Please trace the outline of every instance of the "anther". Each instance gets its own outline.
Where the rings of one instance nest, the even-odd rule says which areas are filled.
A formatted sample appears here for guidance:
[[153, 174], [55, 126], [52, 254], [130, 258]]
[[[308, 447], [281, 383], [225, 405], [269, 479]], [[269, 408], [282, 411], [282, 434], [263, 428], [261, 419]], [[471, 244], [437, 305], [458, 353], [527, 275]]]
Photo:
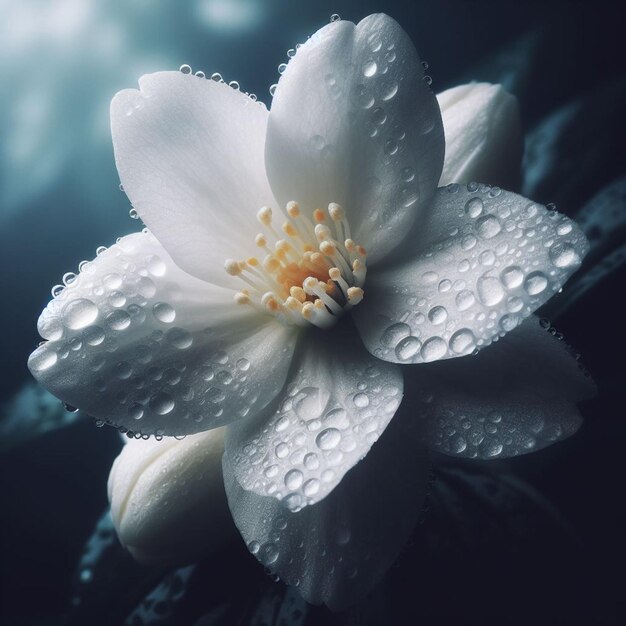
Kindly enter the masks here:
[[344, 212], [342, 208], [339, 204], [335, 203], [330, 203], [328, 206], [328, 211], [330, 216], [332, 220], [336, 222], [340, 221], [344, 219]]
[[290, 217], [295, 218], [299, 216], [300, 215], [300, 211], [298, 203], [294, 201], [291, 201], [287, 203], [286, 208], [287, 212]]
[[261, 224], [267, 226], [271, 224], [272, 218], [272, 209], [267, 206], [263, 206], [257, 213], [257, 218]]
[[319, 224], [325, 222], [326, 218], [325, 213], [319, 208], [314, 211], [313, 216], [315, 221]]
[[364, 296], [364, 292], [362, 288], [358, 287], [350, 287], [347, 294], [348, 296], [348, 300], [349, 304], [353, 306], [357, 304], [362, 300]]
[[236, 276], [242, 273], [242, 269], [239, 261], [231, 259], [227, 259], [225, 262], [224, 267], [227, 273], [232, 276]]

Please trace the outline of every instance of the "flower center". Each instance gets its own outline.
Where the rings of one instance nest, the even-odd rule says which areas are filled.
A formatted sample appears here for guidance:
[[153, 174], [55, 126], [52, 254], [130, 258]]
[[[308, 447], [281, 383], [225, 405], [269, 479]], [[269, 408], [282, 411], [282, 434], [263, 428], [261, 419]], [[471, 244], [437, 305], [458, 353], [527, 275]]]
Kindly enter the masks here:
[[279, 231], [273, 223], [272, 208], [262, 207], [256, 215], [265, 232], [256, 235], [255, 244], [266, 254], [261, 262], [256, 255], [240, 261], [229, 259], [224, 263], [227, 274], [238, 277], [248, 285], [234, 296], [239, 305], [249, 305], [275, 315], [284, 322], [301, 325], [312, 324], [321, 328], [332, 326], [343, 312], [359, 303], [364, 295], [362, 287], [366, 274], [366, 251], [350, 238], [350, 228], [342, 207], [335, 203], [329, 204], [327, 210], [316, 209], [310, 218], [302, 213], [297, 202], [290, 201], [282, 212], [285, 219]]

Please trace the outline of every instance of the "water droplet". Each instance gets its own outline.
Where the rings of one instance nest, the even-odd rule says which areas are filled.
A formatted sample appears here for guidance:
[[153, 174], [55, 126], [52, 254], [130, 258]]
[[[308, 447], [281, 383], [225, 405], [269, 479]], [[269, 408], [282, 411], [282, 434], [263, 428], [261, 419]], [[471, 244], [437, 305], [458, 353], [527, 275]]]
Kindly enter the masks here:
[[287, 68], [287, 64], [283, 63], [280, 63], [278, 67], [278, 73], [282, 75], [286, 70]]
[[296, 414], [302, 419], [307, 420], [319, 417], [324, 407], [322, 395], [319, 388], [315, 387], [305, 387], [298, 392], [293, 401], [293, 408]]
[[181, 328], [172, 328], [167, 331], [166, 336], [167, 341], [173, 346], [179, 349], [187, 349], [192, 345], [193, 341], [192, 335], [186, 330]]
[[476, 348], [476, 340], [472, 331], [468, 329], [460, 329], [452, 335], [449, 342], [451, 350], [457, 354], [464, 355], [469, 354]]
[[211, 80], [212, 80], [216, 82], [222, 82], [223, 80], [223, 79], [220, 73], [216, 72], [211, 75]]
[[543, 292], [546, 288], [548, 284], [548, 278], [541, 272], [537, 271], [529, 274], [524, 282], [524, 286], [526, 290], [529, 295], [537, 295]]
[[113, 330], [118, 331], [124, 330], [129, 327], [131, 322], [130, 317], [126, 311], [122, 310], [116, 310], [109, 314], [106, 318], [107, 325]]
[[485, 215], [478, 220], [476, 227], [479, 236], [484, 239], [490, 239], [496, 236], [501, 230], [501, 224], [498, 218], [493, 215]]
[[65, 325], [69, 328], [75, 330], [84, 328], [94, 322], [98, 315], [98, 309], [92, 301], [85, 298], [81, 298], [71, 301], [63, 308], [63, 320]]
[[457, 295], [455, 299], [456, 306], [460, 311], [464, 311], [470, 308], [475, 302], [475, 296], [471, 291], [467, 290], [461, 290]]
[[149, 272], [153, 275], [157, 277], [161, 277], [165, 275], [166, 271], [166, 265], [159, 256], [155, 255], [151, 255], [146, 258], [146, 266]]
[[247, 371], [250, 367], [250, 362], [245, 358], [239, 358], [236, 363], [236, 367], [241, 371]]
[[340, 431], [334, 428], [327, 428], [319, 433], [316, 438], [316, 443], [319, 448], [326, 451], [333, 449], [338, 445], [341, 439], [341, 435]]
[[192, 70], [191, 66], [187, 64], [184, 64], [180, 66], [179, 71], [184, 74], [187, 75], [191, 74]]
[[164, 323], [171, 323], [175, 320], [176, 316], [175, 310], [167, 303], [163, 302], [157, 302], [153, 307], [153, 313], [156, 319]]
[[398, 90], [398, 85], [395, 81], [391, 81], [384, 85], [382, 90], [382, 94], [381, 96], [383, 101], [388, 101], [392, 99], [397, 94]]
[[506, 332], [508, 332], [516, 328], [520, 321], [518, 316], [509, 314], [505, 314], [500, 320], [499, 324], [502, 329]]
[[581, 258], [574, 246], [568, 243], [557, 243], [550, 248], [549, 255], [551, 262], [557, 267], [563, 268], [578, 265], [581, 263]]
[[375, 61], [370, 59], [364, 64], [363, 69], [363, 75], [366, 77], [371, 77], [375, 75], [378, 69], [377, 65]]
[[269, 89], [269, 92], [272, 97], [274, 96], [278, 85], [276, 84], [272, 84]]
[[170, 413], [174, 409], [175, 403], [172, 397], [168, 394], [164, 392], [159, 392], [154, 395], [150, 398], [149, 405], [151, 409], [156, 413], [160, 415], [164, 415]]
[[446, 355], [448, 347], [445, 341], [440, 337], [434, 336], [425, 341], [421, 349], [421, 353], [422, 359], [426, 362], [436, 361]]
[[412, 358], [419, 350], [421, 346], [421, 342], [414, 336], [408, 336], [401, 340], [397, 345], [395, 349], [395, 353], [397, 358], [402, 361], [406, 361]]
[[428, 313], [428, 318], [431, 323], [436, 325], [441, 324], [445, 322], [448, 316], [447, 310], [442, 306], [434, 306]]
[[365, 408], [369, 406], [370, 402], [368, 395], [364, 393], [358, 393], [354, 396], [353, 401], [357, 408]]
[[315, 495], [319, 492], [320, 485], [318, 479], [313, 478], [304, 483], [303, 488], [303, 492], [307, 497], [311, 497]]
[[397, 142], [393, 139], [389, 139], [385, 142], [384, 146], [384, 150], [385, 154], [391, 156], [397, 153], [398, 151], [398, 146]]
[[238, 91], [240, 88], [238, 81], [234, 80], [228, 83], [231, 88]]
[[470, 218], [476, 218], [480, 216], [483, 210], [483, 202], [479, 197], [475, 197], [468, 200], [465, 205], [465, 211]]
[[330, 16], [330, 22], [332, 23], [340, 21], [341, 19], [340, 15], [335, 13]]
[[513, 289], [518, 287], [522, 284], [524, 275], [520, 267], [516, 266], [511, 266], [504, 269], [501, 273], [500, 278], [506, 289]]
[[411, 331], [410, 327], [407, 324], [399, 322], [400, 323], [393, 324], [386, 329], [381, 336], [380, 341], [384, 346], [392, 348], [397, 345], [400, 340], [410, 335]]
[[297, 469], [292, 469], [286, 473], [284, 481], [285, 485], [288, 489], [293, 491], [298, 489], [302, 486], [303, 480], [303, 475], [301, 471]]
[[143, 417], [144, 411], [144, 407], [140, 404], [135, 402], [130, 405], [128, 409], [128, 414], [131, 419], [139, 420]]

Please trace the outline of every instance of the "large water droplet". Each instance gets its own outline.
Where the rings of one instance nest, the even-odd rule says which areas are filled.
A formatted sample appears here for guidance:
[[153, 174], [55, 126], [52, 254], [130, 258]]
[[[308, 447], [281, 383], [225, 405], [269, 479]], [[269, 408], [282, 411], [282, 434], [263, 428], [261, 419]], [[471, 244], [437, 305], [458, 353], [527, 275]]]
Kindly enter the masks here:
[[426, 362], [430, 362], [442, 358], [447, 352], [447, 344], [441, 337], [432, 337], [423, 343], [421, 351], [422, 359]]
[[537, 271], [529, 274], [524, 282], [524, 286], [529, 295], [537, 295], [543, 292], [546, 288], [548, 284], [548, 278], [541, 272]]
[[501, 224], [498, 218], [492, 215], [485, 215], [478, 220], [476, 227], [479, 236], [484, 239], [490, 239], [496, 236], [501, 230]]
[[522, 284], [524, 275], [520, 267], [516, 266], [511, 266], [504, 269], [501, 273], [501, 280], [504, 285], [507, 289], [513, 289], [518, 287]]
[[167, 323], [172, 323], [175, 319], [176, 315], [175, 311], [168, 303], [162, 302], [157, 302], [153, 307], [153, 313], [156, 319], [162, 322]]
[[152, 396], [149, 402], [150, 408], [156, 413], [160, 415], [164, 415], [169, 413], [173, 410], [175, 403], [172, 397], [168, 394], [164, 392], [159, 392]]
[[402, 361], [406, 361], [412, 358], [419, 350], [421, 346], [421, 342], [414, 336], [409, 336], [401, 340], [397, 345], [395, 349], [395, 353], [397, 358]]
[[77, 330], [85, 327], [94, 322], [98, 315], [98, 309], [92, 301], [85, 298], [79, 298], [68, 303], [63, 310], [63, 319], [66, 326], [71, 329]]
[[375, 75], [377, 71], [377, 65], [375, 61], [370, 59], [364, 64], [363, 69], [363, 73], [365, 77], [371, 77]]
[[581, 258], [574, 246], [568, 243], [557, 243], [550, 248], [549, 255], [551, 262], [556, 266], [562, 268], [574, 266], [580, 264]]
[[334, 428], [327, 428], [319, 433], [316, 438], [316, 443], [319, 448], [326, 451], [333, 449], [338, 445], [341, 439], [340, 431]]
[[470, 353], [475, 349], [476, 345], [475, 337], [472, 331], [468, 329], [461, 329], [454, 333], [450, 339], [450, 347], [455, 354], [465, 355]]

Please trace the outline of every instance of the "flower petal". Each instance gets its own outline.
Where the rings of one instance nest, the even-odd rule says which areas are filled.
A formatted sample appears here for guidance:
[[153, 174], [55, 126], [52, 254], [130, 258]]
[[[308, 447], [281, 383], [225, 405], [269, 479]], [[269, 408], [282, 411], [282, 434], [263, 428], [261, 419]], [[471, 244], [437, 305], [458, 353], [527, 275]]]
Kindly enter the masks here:
[[400, 404], [403, 386], [400, 368], [378, 361], [364, 350], [356, 334], [335, 329], [332, 333], [313, 333], [309, 335], [287, 385], [278, 397], [278, 409], [270, 416], [262, 415], [229, 428], [226, 437], [226, 452], [236, 477], [243, 487], [260, 495], [270, 495], [284, 502], [289, 509], [296, 510], [321, 500], [338, 485], [345, 473], [367, 454], [370, 448], [384, 430]]
[[470, 83], [449, 89], [437, 95], [443, 122], [445, 137], [445, 158], [440, 183], [440, 187], [452, 183], [464, 183], [481, 180], [510, 189], [515, 189], [519, 187], [521, 162], [523, 151], [523, 140], [520, 117], [516, 98], [501, 86], [487, 83]]
[[423, 440], [436, 450], [450, 455], [483, 459], [512, 457], [536, 451], [572, 435], [583, 422], [575, 403], [595, 394], [595, 386], [563, 341], [556, 338], [533, 316], [510, 334], [474, 358], [449, 361], [416, 370], [411, 386], [419, 398], [415, 403], [423, 428]]
[[112, 466], [108, 482], [108, 493], [113, 521], [120, 541], [139, 562], [153, 564], [194, 562], [202, 555], [222, 545], [227, 536], [231, 522], [224, 491], [221, 466], [223, 447], [223, 429], [215, 429], [208, 432], [191, 435], [181, 441], [168, 437], [161, 441], [131, 440], [122, 450]]
[[304, 599], [313, 604], [324, 603], [333, 609], [343, 608], [359, 600], [375, 585], [394, 562], [407, 541], [416, 523], [424, 501], [428, 484], [428, 458], [423, 449], [416, 443], [413, 431], [416, 423], [411, 412], [400, 410], [366, 458], [349, 472], [338, 486], [321, 502], [295, 513], [290, 512], [275, 498], [258, 495], [241, 487], [235, 475], [234, 458], [226, 453], [223, 458], [224, 478], [229, 505], [235, 522], [250, 550], [258, 560], [287, 583], [298, 588]]
[[356, 26], [348, 21], [334, 22], [321, 29], [301, 46], [280, 80], [273, 100], [267, 134], [266, 166], [273, 192], [280, 203], [295, 199], [310, 210], [337, 202], [345, 207], [355, 241], [367, 247], [369, 264], [381, 258], [393, 248], [431, 198], [441, 173], [444, 147], [441, 119], [436, 98], [424, 80], [424, 71], [411, 41], [397, 23], [385, 14], [368, 16]]
[[263, 409], [283, 386], [294, 346], [294, 331], [233, 302], [233, 292], [194, 278], [177, 267], [165, 250], [150, 233], [137, 233], [123, 238], [84, 267], [78, 276], [46, 307], [39, 320], [40, 335], [49, 340], [30, 355], [29, 368], [40, 383], [61, 399], [99, 419], [144, 434], [187, 434], [216, 427]]
[[424, 244], [417, 256], [403, 265], [368, 277], [365, 297], [353, 314], [368, 350], [377, 357], [393, 362], [418, 363], [466, 355], [489, 344], [511, 330], [559, 290], [567, 279], [579, 266], [589, 247], [584, 235], [575, 223], [566, 217], [515, 194], [475, 183], [466, 186], [452, 185], [438, 190], [431, 212], [431, 218], [422, 235]]
[[275, 203], [265, 175], [263, 156], [268, 113], [265, 108], [227, 85], [176, 72], [161, 72], [144, 76], [139, 80], [140, 90], [129, 89], [119, 92], [111, 102], [111, 123], [116, 162], [122, 184], [137, 212], [181, 268], [195, 276], [220, 284], [226, 284], [229, 278], [222, 268], [227, 258], [245, 258], [258, 230], [256, 211], [263, 205]]

